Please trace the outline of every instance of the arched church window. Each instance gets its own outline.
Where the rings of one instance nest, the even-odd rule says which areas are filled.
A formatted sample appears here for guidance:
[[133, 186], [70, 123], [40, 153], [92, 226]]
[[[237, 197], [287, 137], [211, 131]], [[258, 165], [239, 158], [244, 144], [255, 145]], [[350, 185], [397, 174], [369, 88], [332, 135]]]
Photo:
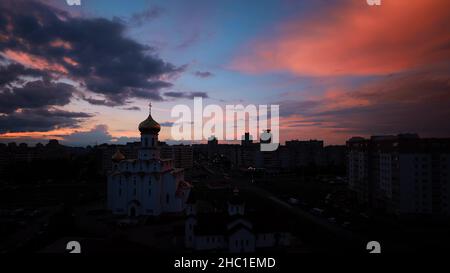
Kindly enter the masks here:
[[144, 144], [147, 148], [148, 144], [148, 139], [146, 138], [144, 138], [144, 143], [146, 144]]

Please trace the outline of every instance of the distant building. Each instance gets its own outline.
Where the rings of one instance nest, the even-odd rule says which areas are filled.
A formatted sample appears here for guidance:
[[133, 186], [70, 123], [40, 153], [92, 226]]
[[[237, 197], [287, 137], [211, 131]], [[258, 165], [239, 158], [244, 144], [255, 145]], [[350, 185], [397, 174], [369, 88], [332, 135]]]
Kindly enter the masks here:
[[237, 165], [242, 168], [255, 167], [256, 167], [257, 163], [257, 156], [260, 152], [260, 147], [259, 143], [246, 143], [242, 145], [241, 145], [238, 157], [238, 160]]
[[112, 170], [108, 177], [107, 188], [108, 208], [115, 214], [134, 216], [145, 215], [159, 215], [166, 212], [182, 212], [185, 208], [185, 202], [191, 187], [189, 183], [184, 180], [184, 170], [180, 168], [174, 168], [172, 159], [160, 159], [160, 149], [158, 145], [158, 135], [160, 130], [160, 126], [152, 117], [150, 112], [148, 118], [139, 124], [139, 130], [141, 134], [141, 140], [137, 158], [129, 159], [118, 149], [112, 157]]
[[296, 168], [301, 167], [316, 166], [320, 166], [324, 165], [324, 144], [322, 140], [309, 140], [305, 141], [297, 140], [293, 140], [289, 141], [286, 141], [286, 148], [288, 149], [291, 166], [289, 167]]
[[81, 148], [69, 147], [59, 144], [58, 140], [54, 139], [50, 139], [48, 143], [45, 146], [40, 143], [38, 143], [33, 147], [28, 146], [26, 143], [21, 143], [18, 145], [14, 142], [8, 143], [8, 145], [2, 144], [0, 146], [0, 174], [6, 170], [8, 164], [16, 163], [31, 162], [37, 160], [50, 160], [69, 159], [76, 154], [80, 153], [80, 150], [85, 151]]
[[248, 146], [252, 144], [253, 142], [253, 137], [249, 134], [251, 133], [247, 132], [243, 135], [241, 142], [241, 145], [244, 146]]
[[7, 169], [9, 160], [9, 156], [8, 149], [7, 145], [0, 143], [0, 177], [4, 174]]
[[213, 136], [209, 138], [207, 144], [207, 154], [208, 158], [212, 158], [214, 155], [218, 153], [219, 144], [218, 143], [218, 139], [214, 136]]
[[361, 202], [367, 203], [374, 207], [384, 208], [393, 213], [400, 214], [437, 214], [450, 215], [450, 174], [450, 139], [420, 138], [416, 135], [409, 134], [394, 136], [374, 136], [369, 139], [353, 138], [347, 141], [348, 150], [348, 177], [350, 189], [354, 191]]
[[187, 248], [193, 249], [199, 251], [221, 251], [233, 253], [249, 253], [254, 252], [259, 249], [272, 248], [279, 246], [286, 246], [290, 245], [290, 233], [286, 232], [279, 222], [270, 220], [270, 216], [265, 214], [248, 213], [245, 209], [246, 204], [239, 194], [239, 191], [235, 190], [232, 197], [227, 201], [227, 210], [223, 212], [197, 213], [195, 196], [190, 195], [186, 212], [187, 216], [185, 227], [185, 244]]
[[175, 168], [181, 168], [188, 169], [193, 167], [193, 148], [189, 145], [185, 145], [179, 144], [181, 145], [165, 145], [161, 146], [161, 158], [164, 159], [172, 159]]
[[340, 145], [324, 146], [323, 140], [296, 140], [286, 141], [286, 145], [279, 145], [275, 151], [261, 151], [260, 143], [269, 143], [271, 140], [259, 140], [259, 142], [253, 142], [253, 138], [249, 133], [245, 133], [242, 137], [241, 144], [219, 144], [217, 140], [214, 136], [210, 137], [207, 144], [193, 144], [194, 156], [202, 155], [210, 159], [216, 156], [223, 157], [229, 160], [232, 168], [245, 169], [249, 167], [263, 169], [270, 172], [277, 172], [301, 168], [316, 167], [332, 167], [338, 169], [345, 169], [346, 159], [346, 145]]
[[345, 145], [330, 145], [324, 147], [324, 153], [323, 151], [324, 157], [325, 165], [331, 167], [338, 167], [344, 169], [346, 164], [346, 159], [347, 149]]
[[366, 139], [358, 137], [354, 137], [347, 141], [348, 153], [347, 173], [348, 179], [348, 183], [349, 189], [355, 192], [357, 198], [359, 202], [364, 203], [371, 203], [372, 199], [368, 194], [373, 191], [371, 186], [369, 182], [369, 148], [370, 142]]

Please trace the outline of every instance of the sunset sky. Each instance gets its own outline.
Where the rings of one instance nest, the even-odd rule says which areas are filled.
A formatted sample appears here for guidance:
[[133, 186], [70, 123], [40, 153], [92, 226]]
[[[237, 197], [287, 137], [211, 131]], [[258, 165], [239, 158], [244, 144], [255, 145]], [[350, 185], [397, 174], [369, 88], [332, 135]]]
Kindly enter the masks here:
[[0, 5], [0, 142], [44, 142], [53, 137], [68, 145], [84, 145], [107, 142], [122, 143], [135, 140], [139, 135], [137, 125], [148, 116], [148, 102], [152, 102], [152, 116], [163, 126], [159, 139], [170, 140], [170, 126], [175, 119], [170, 116], [170, 109], [177, 104], [192, 105], [194, 96], [202, 96], [205, 104], [280, 104], [280, 140], [299, 139], [324, 139], [326, 144], [343, 144], [349, 137], [415, 132], [423, 136], [450, 137], [450, 0], [382, 0], [381, 6], [368, 6], [365, 0], [308, 1], [294, 0], [201, 1], [165, 0], [155, 1], [81, 0], [82, 6], [68, 6], [64, 0], [33, 1], [1, 0]]

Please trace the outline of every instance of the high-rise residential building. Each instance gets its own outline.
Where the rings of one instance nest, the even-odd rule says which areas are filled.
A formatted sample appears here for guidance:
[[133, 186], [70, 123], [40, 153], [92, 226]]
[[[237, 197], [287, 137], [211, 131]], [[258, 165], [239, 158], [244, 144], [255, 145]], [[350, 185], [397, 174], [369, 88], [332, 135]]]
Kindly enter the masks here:
[[349, 186], [357, 195], [359, 200], [378, 208], [384, 208], [390, 212], [398, 214], [439, 214], [450, 215], [450, 178], [449, 174], [450, 168], [450, 138], [420, 138], [416, 135], [409, 134], [394, 136], [374, 136], [369, 139], [353, 138], [347, 142], [348, 150], [348, 172]]
[[322, 140], [308, 140], [304, 141], [298, 140], [293, 140], [289, 141], [286, 141], [286, 146], [289, 151], [290, 162], [291, 162], [293, 168], [299, 167], [316, 166], [320, 166], [324, 164], [324, 157], [323, 150], [324, 144]]
[[161, 158], [166, 159], [172, 159], [175, 168], [181, 168], [188, 169], [193, 167], [193, 150], [192, 146], [180, 144], [181, 145], [165, 145], [161, 146]]

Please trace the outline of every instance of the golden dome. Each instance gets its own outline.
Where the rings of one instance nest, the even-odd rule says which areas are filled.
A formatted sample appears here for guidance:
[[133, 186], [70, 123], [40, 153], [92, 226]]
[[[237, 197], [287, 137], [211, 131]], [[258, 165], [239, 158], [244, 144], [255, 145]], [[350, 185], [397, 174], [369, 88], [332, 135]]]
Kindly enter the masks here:
[[125, 159], [125, 157], [118, 148], [115, 153], [112, 157], [112, 160], [115, 161], [120, 161]]
[[151, 115], [151, 103], [149, 106], [149, 116], [145, 120], [140, 123], [138, 128], [141, 133], [147, 133], [158, 134], [161, 129], [161, 128], [160, 124], [153, 119]]

